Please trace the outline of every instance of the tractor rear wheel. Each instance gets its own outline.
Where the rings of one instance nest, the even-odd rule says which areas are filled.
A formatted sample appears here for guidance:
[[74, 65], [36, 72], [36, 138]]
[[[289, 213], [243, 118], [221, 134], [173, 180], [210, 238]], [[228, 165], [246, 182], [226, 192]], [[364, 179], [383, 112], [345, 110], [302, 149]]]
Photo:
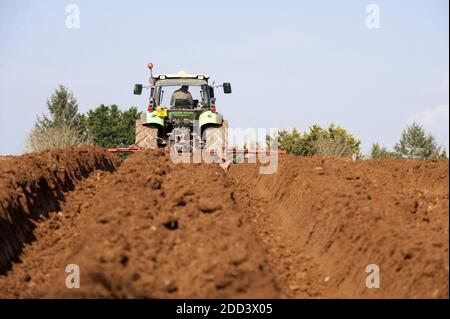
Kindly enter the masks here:
[[145, 126], [143, 125], [141, 120], [139, 118], [136, 122], [135, 142], [135, 146], [136, 146], [142, 149], [146, 149], [150, 148], [155, 149], [158, 147], [158, 128], [150, 126]]
[[204, 140], [204, 149], [211, 151], [221, 151], [227, 147], [228, 131], [228, 122], [224, 120], [221, 126], [217, 127], [209, 127], [205, 129], [203, 134]]

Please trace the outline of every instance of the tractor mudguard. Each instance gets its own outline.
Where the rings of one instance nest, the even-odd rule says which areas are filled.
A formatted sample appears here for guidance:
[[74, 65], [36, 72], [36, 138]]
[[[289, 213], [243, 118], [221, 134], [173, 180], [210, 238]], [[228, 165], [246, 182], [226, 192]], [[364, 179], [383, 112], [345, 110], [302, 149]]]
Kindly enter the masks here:
[[214, 113], [208, 110], [200, 114], [199, 119], [199, 126], [200, 128], [205, 125], [208, 124], [216, 124], [221, 125], [223, 121], [223, 117], [222, 114], [218, 113]]
[[160, 117], [156, 115], [156, 111], [152, 111], [154, 112], [146, 112], [141, 115], [142, 124], [153, 124], [160, 125], [162, 128], [164, 125], [164, 118]]

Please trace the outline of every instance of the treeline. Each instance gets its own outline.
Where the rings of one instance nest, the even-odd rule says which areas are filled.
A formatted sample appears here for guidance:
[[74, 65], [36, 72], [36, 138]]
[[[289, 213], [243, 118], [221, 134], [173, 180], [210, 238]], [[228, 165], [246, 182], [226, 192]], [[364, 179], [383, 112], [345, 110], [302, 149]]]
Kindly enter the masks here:
[[[120, 110], [117, 105], [101, 105], [83, 114], [78, 113], [78, 103], [72, 92], [65, 86], [60, 85], [54, 92], [47, 102], [48, 114], [38, 117], [34, 127], [27, 139], [26, 146], [27, 151], [42, 151], [88, 144], [104, 147], [127, 147], [135, 143], [135, 121], [141, 116], [136, 107], [131, 107], [127, 110]], [[392, 151], [376, 143], [372, 145], [370, 154], [365, 156], [360, 152], [361, 141], [354, 136], [343, 127], [331, 124], [326, 128], [316, 125], [311, 126], [307, 131], [301, 132], [295, 128], [291, 131], [282, 130], [273, 136], [266, 136], [266, 149], [273, 149], [277, 143], [277, 148], [299, 156], [333, 156], [355, 158], [401, 158], [420, 159], [447, 158], [447, 154], [444, 148], [437, 143], [435, 137], [425, 131], [423, 127], [415, 122], [405, 128], [401, 134], [400, 140], [396, 143]]]
[[134, 144], [135, 134], [135, 121], [140, 115], [136, 107], [131, 107], [127, 110], [120, 110], [117, 105], [104, 106], [103, 104], [83, 114], [78, 113], [78, 103], [72, 92], [65, 86], [60, 85], [53, 94], [47, 101], [48, 115], [38, 116], [34, 127], [27, 138], [26, 145], [26, 152], [41, 151], [70, 147], [75, 147], [83, 145], [95, 145], [103, 147], [127, 147]]
[[374, 143], [371, 148], [370, 154], [366, 156], [362, 155], [360, 149], [361, 141], [355, 137], [344, 128], [330, 124], [328, 128], [324, 129], [318, 125], [314, 125], [304, 132], [300, 132], [295, 128], [291, 131], [283, 130], [279, 132], [274, 136], [266, 136], [266, 149], [272, 149], [276, 140], [279, 150], [285, 150], [292, 154], [303, 156], [332, 156], [358, 158], [370, 158], [374, 159], [385, 158], [395, 158], [418, 159], [422, 160], [431, 159], [440, 159], [447, 158], [446, 150], [438, 144], [434, 136], [426, 132], [424, 128], [415, 122], [405, 128], [401, 134], [400, 140], [396, 143], [393, 150], [389, 150], [378, 143]]

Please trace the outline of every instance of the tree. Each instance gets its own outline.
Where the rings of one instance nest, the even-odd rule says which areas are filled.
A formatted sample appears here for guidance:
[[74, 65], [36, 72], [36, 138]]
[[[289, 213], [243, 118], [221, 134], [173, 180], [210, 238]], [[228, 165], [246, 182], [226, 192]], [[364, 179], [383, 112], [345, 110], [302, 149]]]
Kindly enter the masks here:
[[419, 159], [442, 158], [446, 158], [446, 152], [441, 148], [443, 147], [438, 146], [434, 136], [427, 134], [422, 126], [414, 122], [410, 125], [402, 132], [400, 140], [395, 146], [395, 150], [400, 157], [406, 158]]
[[82, 116], [82, 121], [92, 139], [94, 144], [103, 147], [127, 147], [135, 143], [135, 121], [140, 117], [140, 112], [138, 112], [136, 107], [132, 107], [126, 111], [122, 111], [115, 105], [106, 106], [102, 104], [98, 107], [89, 111]]
[[79, 146], [85, 144], [90, 144], [88, 136], [82, 124], [81, 117], [78, 113], [78, 106], [77, 101], [72, 92], [66, 86], [60, 85], [47, 101], [48, 115], [43, 114], [42, 117], [38, 117], [33, 129], [27, 138], [25, 147], [26, 151], [43, 151], [62, 148]]
[[374, 143], [373, 145], [372, 143], [371, 153], [371, 157], [372, 159], [383, 158], [394, 158], [399, 156], [394, 152], [389, 151], [386, 147], [383, 147], [378, 144], [380, 143]]
[[292, 154], [299, 155], [303, 155], [302, 152], [304, 152], [303, 144], [304, 142], [302, 139], [301, 133], [295, 128], [290, 132], [283, 129], [274, 134], [274, 136], [266, 135], [266, 150], [275, 149], [285, 150]]
[[304, 141], [303, 140], [300, 132], [295, 128], [290, 132], [289, 132], [285, 130], [279, 132], [278, 137], [278, 149], [287, 151], [290, 153], [297, 155], [303, 155], [304, 149], [303, 145]]
[[47, 101], [47, 107], [49, 111], [49, 116], [44, 114], [41, 119], [39, 116], [35, 125], [37, 129], [43, 129], [56, 126], [67, 125], [76, 129], [82, 129], [81, 124], [80, 116], [78, 113], [78, 104], [76, 99], [71, 91], [66, 87], [62, 85], [59, 85], [52, 95]]

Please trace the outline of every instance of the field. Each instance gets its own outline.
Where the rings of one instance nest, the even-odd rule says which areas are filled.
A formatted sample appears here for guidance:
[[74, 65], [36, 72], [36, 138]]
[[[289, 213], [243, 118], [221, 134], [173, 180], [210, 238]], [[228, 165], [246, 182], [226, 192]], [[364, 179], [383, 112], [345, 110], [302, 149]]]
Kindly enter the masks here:
[[[256, 164], [232, 164], [226, 173], [216, 164], [174, 164], [163, 150], [138, 152], [123, 161], [99, 148], [79, 148], [13, 157], [2, 157], [0, 164], [0, 298], [71, 297], [240, 298], [448, 298], [449, 268], [448, 236], [449, 218], [448, 160], [422, 161], [390, 159], [353, 161], [335, 158], [304, 158], [281, 154], [277, 173], [269, 175], [260, 175]], [[66, 284], [66, 267], [70, 264], [80, 265], [80, 289], [67, 289]], [[366, 266], [376, 264], [380, 272], [380, 288], [366, 288]]]

